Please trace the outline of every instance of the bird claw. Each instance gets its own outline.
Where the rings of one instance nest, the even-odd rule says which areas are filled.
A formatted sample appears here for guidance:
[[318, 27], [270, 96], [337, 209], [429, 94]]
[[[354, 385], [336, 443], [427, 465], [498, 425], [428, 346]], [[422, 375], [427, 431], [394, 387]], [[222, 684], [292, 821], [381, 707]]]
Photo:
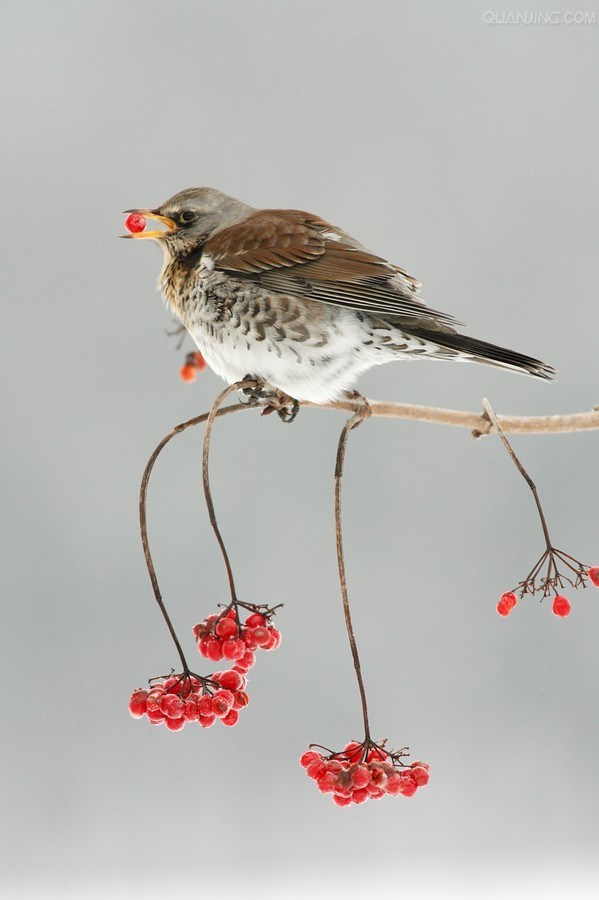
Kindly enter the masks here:
[[256, 405], [261, 402], [266, 401], [261, 415], [268, 415], [276, 411], [281, 421], [287, 423], [293, 422], [299, 411], [300, 405], [297, 400], [277, 389], [271, 388], [259, 379], [251, 375], [246, 375], [243, 380], [254, 382], [251, 386], [244, 387], [239, 389], [246, 399], [247, 405]]
[[292, 423], [296, 418], [300, 408], [299, 402], [295, 399], [283, 393], [278, 392], [264, 409], [262, 414], [266, 415], [276, 411], [281, 421], [287, 424]]

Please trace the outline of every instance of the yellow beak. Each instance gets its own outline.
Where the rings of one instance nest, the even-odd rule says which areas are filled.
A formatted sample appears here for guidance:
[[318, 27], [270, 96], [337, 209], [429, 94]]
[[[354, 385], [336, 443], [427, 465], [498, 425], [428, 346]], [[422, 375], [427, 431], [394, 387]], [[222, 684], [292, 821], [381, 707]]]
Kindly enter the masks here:
[[124, 238], [143, 239], [162, 239], [166, 233], [176, 231], [178, 227], [177, 223], [167, 217], [161, 216], [152, 210], [146, 209], [132, 209], [124, 211], [124, 215], [134, 213], [142, 215], [146, 218], [158, 221], [165, 225], [166, 231], [158, 230], [144, 231], [136, 233], [128, 233], [120, 236]]

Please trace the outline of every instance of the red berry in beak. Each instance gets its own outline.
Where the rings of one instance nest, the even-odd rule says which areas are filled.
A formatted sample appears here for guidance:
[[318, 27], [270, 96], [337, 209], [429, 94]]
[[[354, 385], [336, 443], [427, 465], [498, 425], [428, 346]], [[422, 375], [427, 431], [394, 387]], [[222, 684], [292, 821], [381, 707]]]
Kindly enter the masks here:
[[144, 231], [146, 226], [146, 220], [143, 215], [136, 213], [131, 213], [125, 221], [125, 228], [131, 233], [139, 233]]

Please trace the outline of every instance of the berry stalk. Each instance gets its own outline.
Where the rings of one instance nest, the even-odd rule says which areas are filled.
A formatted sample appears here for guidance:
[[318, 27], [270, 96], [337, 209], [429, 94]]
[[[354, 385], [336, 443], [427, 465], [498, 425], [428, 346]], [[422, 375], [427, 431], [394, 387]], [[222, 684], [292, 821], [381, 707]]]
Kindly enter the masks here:
[[237, 606], [238, 602], [232, 569], [227, 550], [218, 525], [209, 480], [209, 458], [212, 430], [215, 418], [222, 403], [231, 393], [254, 386], [254, 381], [237, 382], [221, 391], [214, 402], [207, 417], [204, 436], [202, 456], [202, 479], [204, 492], [210, 523], [215, 535], [223, 557], [228, 579], [231, 598], [231, 606]]
[[[176, 426], [161, 440], [152, 453], [145, 467], [140, 486], [139, 505], [139, 517], [141, 538], [145, 562], [150, 579], [155, 599], [159, 607], [180, 658], [184, 672], [190, 671], [174, 628], [162, 597], [149, 543], [147, 521], [147, 496], [150, 479], [156, 462], [163, 449], [177, 435], [190, 428], [208, 421], [210, 413], [203, 413]], [[249, 408], [246, 404], [240, 403], [219, 409], [214, 412], [214, 418], [245, 410]]]
[[366, 694], [362, 675], [359, 655], [352, 622], [347, 586], [345, 561], [344, 557], [341, 512], [342, 480], [343, 476], [347, 443], [351, 431], [371, 415], [370, 406], [365, 402], [346, 423], [340, 435], [337, 452], [335, 471], [335, 520], [336, 546], [339, 576], [345, 622], [359, 690], [362, 708], [365, 736], [364, 743], [367, 748], [371, 742]]

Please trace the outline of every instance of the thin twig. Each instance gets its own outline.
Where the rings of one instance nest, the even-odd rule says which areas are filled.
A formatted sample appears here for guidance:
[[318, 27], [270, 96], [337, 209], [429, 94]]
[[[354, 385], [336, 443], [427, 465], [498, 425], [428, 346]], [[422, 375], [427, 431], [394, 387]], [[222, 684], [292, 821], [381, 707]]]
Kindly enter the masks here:
[[[172, 429], [159, 443], [150, 457], [143, 473], [140, 489], [139, 506], [139, 513], [141, 537], [146, 565], [151, 582], [154, 595], [171, 635], [182, 663], [184, 672], [188, 670], [188, 666], [180, 644], [162, 598], [149, 544], [147, 524], [147, 495], [150, 478], [157, 459], [164, 448], [176, 435], [196, 425], [203, 423], [208, 419], [208, 412], [184, 422]], [[239, 403], [218, 410], [214, 417], [219, 417], [250, 408], [256, 409], [243, 403]]]
[[347, 443], [350, 432], [370, 416], [370, 409], [367, 403], [362, 400], [362, 404], [352, 417], [346, 422], [341, 433], [338, 445], [335, 470], [335, 521], [336, 545], [339, 575], [345, 621], [361, 700], [365, 734], [364, 744], [368, 747], [371, 740], [366, 696], [357, 646], [352, 621], [347, 587], [346, 572], [343, 545], [341, 510], [341, 489]]
[[532, 492], [540, 519], [547, 548], [550, 553], [553, 550], [546, 520], [535, 483], [523, 466], [504, 433], [495, 413], [490, 404], [487, 398], [483, 397], [481, 402], [484, 409], [512, 460]]
[[225, 399], [232, 393], [255, 383], [248, 381], [246, 382], [238, 382], [224, 389], [215, 400], [207, 417], [203, 444], [202, 459], [202, 477], [204, 493], [210, 522], [214, 532], [223, 557], [228, 579], [232, 603], [237, 603], [237, 598], [233, 573], [226, 547], [217, 522], [209, 481], [209, 456], [212, 428], [220, 406]]

